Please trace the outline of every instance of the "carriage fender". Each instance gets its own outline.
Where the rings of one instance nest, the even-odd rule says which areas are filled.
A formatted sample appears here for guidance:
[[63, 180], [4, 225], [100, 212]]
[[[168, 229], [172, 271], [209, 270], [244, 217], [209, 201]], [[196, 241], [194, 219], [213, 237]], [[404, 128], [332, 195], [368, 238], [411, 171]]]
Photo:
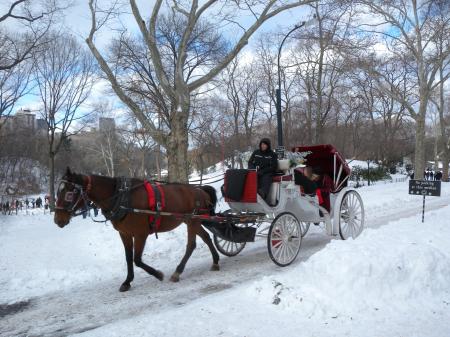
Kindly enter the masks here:
[[359, 194], [356, 190], [355, 188], [350, 187], [346, 187], [344, 188], [338, 192], [335, 200], [333, 204], [333, 213], [332, 218], [333, 220], [332, 231], [331, 235], [339, 235], [339, 225], [340, 207], [343, 199], [346, 193], [350, 191], [354, 191]]

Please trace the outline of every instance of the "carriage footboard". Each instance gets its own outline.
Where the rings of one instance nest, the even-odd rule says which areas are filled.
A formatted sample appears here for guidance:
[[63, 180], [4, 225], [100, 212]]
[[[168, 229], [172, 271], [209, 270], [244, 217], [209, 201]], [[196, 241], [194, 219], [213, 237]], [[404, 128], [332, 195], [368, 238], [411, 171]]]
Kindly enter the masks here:
[[233, 242], [237, 243], [250, 242], [255, 242], [256, 228], [252, 227], [241, 227], [231, 222], [218, 222], [214, 221], [202, 220], [202, 225], [206, 227], [210, 231], [222, 239]]

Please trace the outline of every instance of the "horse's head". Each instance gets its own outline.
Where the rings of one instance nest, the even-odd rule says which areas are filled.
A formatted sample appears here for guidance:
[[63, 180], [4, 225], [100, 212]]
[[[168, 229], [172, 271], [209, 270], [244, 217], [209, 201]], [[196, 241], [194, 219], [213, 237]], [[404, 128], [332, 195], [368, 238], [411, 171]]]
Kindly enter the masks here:
[[89, 181], [85, 182], [85, 178], [86, 177], [71, 172], [68, 166], [66, 172], [62, 178], [58, 186], [56, 204], [54, 217], [54, 221], [58, 226], [62, 228], [67, 225], [72, 217], [82, 214], [83, 210], [87, 209], [89, 201], [88, 201], [86, 193], [90, 186], [85, 186], [90, 184], [89, 178], [86, 178]]

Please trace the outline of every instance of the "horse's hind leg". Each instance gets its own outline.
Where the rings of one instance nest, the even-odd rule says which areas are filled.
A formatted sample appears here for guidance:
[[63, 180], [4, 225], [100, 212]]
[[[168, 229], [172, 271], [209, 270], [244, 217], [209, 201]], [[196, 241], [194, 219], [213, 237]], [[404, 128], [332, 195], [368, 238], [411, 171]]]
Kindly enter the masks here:
[[146, 272], [155, 277], [159, 280], [161, 281], [164, 279], [164, 275], [161, 271], [157, 270], [146, 264], [142, 261], [142, 256], [146, 241], [147, 237], [147, 235], [142, 235], [140, 236], [135, 236], [134, 239], [134, 262], [136, 266], [141, 268], [145, 270]]
[[216, 271], [220, 270], [219, 264], [219, 255], [212, 241], [208, 232], [202, 227], [200, 227], [200, 230], [198, 234], [208, 247], [209, 248], [212, 255], [213, 260], [213, 264], [211, 268], [212, 271]]
[[119, 291], [123, 292], [129, 290], [131, 286], [130, 282], [132, 282], [134, 278], [133, 261], [133, 240], [132, 236], [124, 234], [119, 232], [122, 241], [125, 249], [126, 260], [127, 264], [127, 278], [122, 284], [119, 289]]
[[196, 234], [198, 233], [200, 225], [198, 222], [188, 222], [187, 224], [188, 240], [185, 253], [181, 261], [177, 267], [175, 272], [172, 275], [170, 279], [173, 282], [177, 282], [179, 281], [179, 277], [184, 270], [186, 264], [195, 248], [196, 248]]

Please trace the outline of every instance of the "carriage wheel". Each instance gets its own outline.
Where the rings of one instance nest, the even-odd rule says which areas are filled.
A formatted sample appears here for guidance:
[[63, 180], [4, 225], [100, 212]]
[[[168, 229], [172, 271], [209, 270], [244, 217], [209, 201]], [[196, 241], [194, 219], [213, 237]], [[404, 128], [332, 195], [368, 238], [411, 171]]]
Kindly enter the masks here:
[[273, 221], [269, 229], [268, 236], [268, 251], [270, 257], [274, 263], [280, 266], [286, 266], [292, 263], [297, 256], [300, 250], [302, 234], [302, 229], [300, 223], [292, 213], [286, 212], [279, 214]]
[[310, 226], [310, 222], [308, 222], [300, 221], [301, 231], [302, 234], [301, 235], [303, 238], [307, 233], [308, 231]]
[[341, 203], [340, 208], [338, 222], [339, 220], [339, 233], [342, 239], [345, 240], [351, 237], [354, 239], [362, 232], [364, 225], [364, 209], [362, 200], [359, 194], [355, 191], [348, 191], [344, 196]]
[[222, 254], [230, 257], [238, 255], [244, 248], [246, 244], [246, 242], [238, 243], [225, 240], [221, 238], [216, 235], [213, 236], [214, 243], [218, 251]]

